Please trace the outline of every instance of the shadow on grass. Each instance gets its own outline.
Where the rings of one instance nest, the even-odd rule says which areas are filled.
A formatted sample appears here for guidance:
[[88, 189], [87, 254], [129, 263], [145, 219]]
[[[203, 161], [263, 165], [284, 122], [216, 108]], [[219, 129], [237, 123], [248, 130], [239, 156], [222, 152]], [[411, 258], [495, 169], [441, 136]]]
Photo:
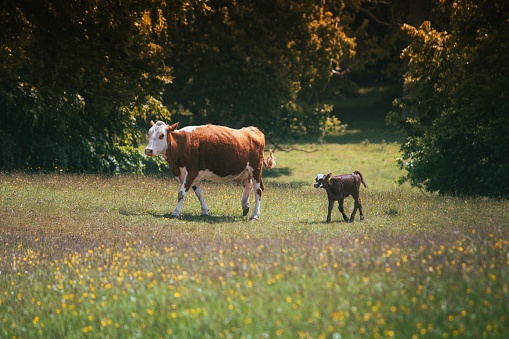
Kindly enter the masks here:
[[270, 185], [274, 187], [283, 188], [290, 188], [299, 189], [306, 186], [312, 186], [314, 182], [314, 177], [312, 181], [293, 180], [289, 183], [285, 182], [273, 181], [271, 181]]
[[291, 175], [291, 169], [287, 167], [278, 167], [274, 168], [271, 168], [273, 169], [263, 171], [263, 178], [275, 178], [284, 176]]
[[164, 214], [147, 211], [148, 212], [138, 212], [134, 211], [120, 210], [118, 213], [124, 216], [140, 216], [149, 215], [153, 217], [158, 219], [179, 220], [193, 222], [205, 222], [213, 224], [214, 223], [218, 223], [239, 222], [244, 220], [248, 220], [248, 217], [237, 216], [217, 215], [205, 215], [183, 214], [178, 218], [173, 218], [170, 213], [164, 213]]
[[307, 221], [303, 221], [299, 222], [302, 224], [309, 225], [320, 225], [339, 226], [343, 226], [352, 225], [356, 223], [354, 222], [347, 222], [342, 219], [340, 219], [334, 220], [333, 217], [331, 222], [327, 222], [324, 217], [324, 219], [322, 220]]
[[221, 215], [204, 215], [182, 214], [178, 219], [172, 218], [171, 214], [153, 214], [154, 217], [169, 219], [179, 220], [191, 222], [205, 222], [210, 224], [219, 223], [228, 223], [239, 222], [244, 220], [248, 220], [248, 218], [239, 216], [240, 217]]

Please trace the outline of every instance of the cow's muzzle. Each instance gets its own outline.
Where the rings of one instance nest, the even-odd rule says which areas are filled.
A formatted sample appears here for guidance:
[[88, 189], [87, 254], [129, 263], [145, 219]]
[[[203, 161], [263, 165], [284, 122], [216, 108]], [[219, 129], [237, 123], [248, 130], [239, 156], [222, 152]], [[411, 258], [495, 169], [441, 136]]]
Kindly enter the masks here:
[[145, 154], [148, 156], [152, 156], [154, 155], [153, 150], [152, 148], [145, 148]]

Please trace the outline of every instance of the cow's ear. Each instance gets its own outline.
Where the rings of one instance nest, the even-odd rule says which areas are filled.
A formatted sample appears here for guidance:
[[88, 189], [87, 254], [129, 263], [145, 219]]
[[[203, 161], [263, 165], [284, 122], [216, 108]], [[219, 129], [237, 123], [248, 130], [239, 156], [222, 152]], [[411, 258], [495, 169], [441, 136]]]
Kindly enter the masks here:
[[154, 121], [152, 120], [151, 119], [150, 124], [151, 127], [155, 125]]
[[179, 123], [178, 122], [172, 125], [168, 125], [166, 128], [168, 132], [172, 132], [176, 130], [178, 126]]
[[325, 182], [326, 180], [326, 182], [330, 181], [330, 179], [332, 175], [332, 173], [328, 173], [324, 179]]

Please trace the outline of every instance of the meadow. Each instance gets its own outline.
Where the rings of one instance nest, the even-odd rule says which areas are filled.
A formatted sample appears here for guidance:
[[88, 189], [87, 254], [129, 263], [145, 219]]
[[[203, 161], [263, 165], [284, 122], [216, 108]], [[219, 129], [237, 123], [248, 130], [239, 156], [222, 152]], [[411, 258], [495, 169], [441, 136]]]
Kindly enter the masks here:
[[[199, 203], [193, 194], [187, 195], [181, 219], [168, 218], [176, 205], [178, 185], [175, 179], [161, 176], [121, 176], [111, 177], [65, 174], [56, 169], [52, 174], [0, 173], [0, 338], [80, 338], [95, 337], [128, 338], [503, 338], [509, 331], [509, 202], [490, 199], [446, 197], [395, 184], [396, 178], [402, 174], [396, 165], [398, 134], [374, 120], [363, 122], [352, 119], [347, 135], [332, 137], [320, 144], [299, 143], [282, 147], [292, 152], [275, 151], [278, 168], [264, 172], [266, 188], [262, 198], [261, 218], [255, 222], [243, 217], [240, 202], [243, 186], [206, 182], [202, 184], [211, 215], [201, 217]], [[355, 170], [363, 172], [368, 189], [360, 188], [366, 220], [349, 223], [342, 222], [336, 207], [330, 223], [326, 223], [327, 200], [325, 191], [312, 188], [318, 172], [349, 173]], [[348, 215], [354, 205], [349, 197], [344, 204]]]

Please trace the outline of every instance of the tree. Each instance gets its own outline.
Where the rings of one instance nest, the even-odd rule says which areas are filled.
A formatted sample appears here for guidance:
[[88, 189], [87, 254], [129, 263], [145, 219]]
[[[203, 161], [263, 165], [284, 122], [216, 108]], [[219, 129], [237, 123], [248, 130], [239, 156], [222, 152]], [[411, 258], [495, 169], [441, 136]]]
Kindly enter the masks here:
[[450, 14], [450, 25], [448, 31], [435, 31], [428, 21], [418, 28], [404, 26], [413, 39], [403, 54], [408, 58], [409, 68], [405, 76], [405, 95], [399, 102], [400, 106], [410, 108], [415, 116], [402, 121], [402, 126], [409, 137], [402, 146], [402, 157], [399, 161], [401, 167], [407, 170], [407, 175], [401, 181], [409, 180], [412, 185], [424, 187], [428, 190], [445, 194], [477, 196], [509, 197], [509, 103], [509, 47], [506, 34], [509, 27], [509, 5], [506, 1], [472, 0], [460, 1], [444, 0], [439, 2]]
[[347, 36], [340, 18], [343, 8], [343, 1], [327, 1], [255, 0], [249, 1], [210, 1], [211, 11], [206, 13], [193, 12], [189, 14], [185, 23], [170, 28], [173, 49], [167, 63], [174, 68], [174, 81], [166, 87], [164, 103], [180, 113], [176, 115], [185, 123], [218, 123], [236, 127], [253, 124], [259, 126], [268, 136], [283, 138], [293, 135], [321, 135], [327, 122], [335, 121], [330, 119], [330, 107], [321, 104], [319, 95], [325, 90], [334, 70], [341, 70], [343, 59], [353, 53], [355, 45], [353, 40]]
[[417, 27], [425, 20], [431, 21], [436, 25], [440, 25], [446, 21], [441, 11], [433, 10], [433, 1], [427, 0], [400, 0], [396, 1], [378, 0], [350, 0], [345, 10], [348, 14], [348, 26], [351, 31], [349, 35], [355, 37], [357, 45], [355, 59], [351, 66], [351, 78], [357, 83], [363, 85], [384, 82], [394, 82], [401, 83], [403, 74], [405, 70], [404, 62], [400, 58], [401, 50], [409, 44], [409, 38], [401, 28], [406, 23]]
[[132, 170], [140, 169], [141, 155], [132, 148], [135, 137], [135, 127], [131, 110], [124, 108], [144, 104], [150, 96], [159, 97], [164, 85], [171, 80], [170, 68], [164, 64], [163, 49], [165, 30], [165, 12], [183, 13], [185, 2], [175, 1], [169, 9], [165, 1], [69, 1], [59, 0], [37, 1], [20, 0], [3, 2], [0, 8], [1, 31], [0, 36], [0, 137], [1, 144], [0, 169], [34, 169], [51, 170], [57, 168], [73, 171], [87, 171], [112, 173], [125, 168]]

